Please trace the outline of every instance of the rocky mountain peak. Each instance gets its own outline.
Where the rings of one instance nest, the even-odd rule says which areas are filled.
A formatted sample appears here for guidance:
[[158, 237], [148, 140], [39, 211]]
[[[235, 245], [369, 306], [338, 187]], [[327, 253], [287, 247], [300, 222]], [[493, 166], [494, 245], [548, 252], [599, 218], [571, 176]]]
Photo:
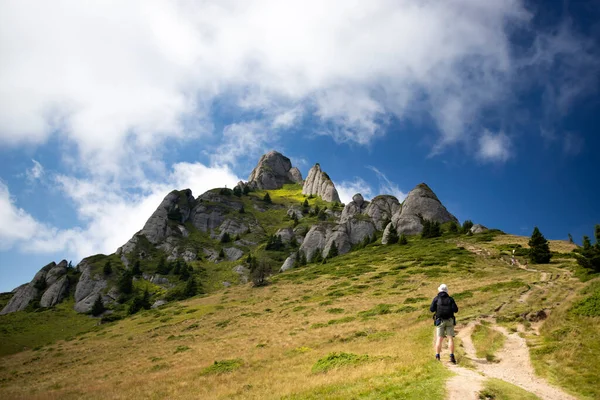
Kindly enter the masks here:
[[401, 207], [396, 212], [393, 216], [391, 222], [385, 229], [381, 243], [387, 243], [387, 238], [391, 229], [395, 228], [399, 234], [413, 235], [420, 234], [423, 229], [422, 219], [425, 219], [442, 223], [453, 221], [458, 222], [457, 218], [451, 214], [447, 210], [430, 187], [424, 183], [420, 183], [414, 189], [410, 191]]
[[272, 190], [281, 188], [285, 183], [302, 183], [302, 176], [299, 170], [295, 167], [293, 167], [289, 158], [276, 151], [270, 151], [262, 156], [256, 166], [251, 173], [248, 179], [249, 184], [259, 189]]
[[336, 202], [341, 203], [339, 196], [334, 184], [330, 178], [325, 172], [321, 170], [320, 164], [316, 163], [310, 170], [303, 186], [302, 194], [307, 195], [318, 195], [324, 200], [330, 202]]

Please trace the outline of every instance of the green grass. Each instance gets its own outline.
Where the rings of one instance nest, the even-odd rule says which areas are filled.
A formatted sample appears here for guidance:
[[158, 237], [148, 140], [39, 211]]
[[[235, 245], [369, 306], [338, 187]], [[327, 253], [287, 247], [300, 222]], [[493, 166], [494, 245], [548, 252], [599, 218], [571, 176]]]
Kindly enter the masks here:
[[477, 325], [472, 334], [472, 340], [476, 350], [476, 356], [479, 358], [484, 358], [489, 361], [493, 361], [495, 358], [495, 352], [503, 347], [505, 340], [505, 336], [501, 333], [484, 325]]
[[528, 391], [499, 379], [492, 378], [485, 381], [483, 390], [479, 393], [479, 399], [486, 400], [540, 400], [540, 398]]
[[67, 301], [54, 308], [37, 312], [29, 312], [21, 311], [0, 316], [0, 356], [16, 353], [28, 349], [36, 348], [50, 344], [57, 340], [71, 337], [92, 330], [99, 320], [85, 315], [76, 313], [73, 309], [74, 301]]
[[231, 360], [214, 361], [213, 364], [205, 368], [201, 371], [201, 375], [216, 375], [228, 373], [232, 372], [238, 369], [243, 365], [243, 361], [240, 359], [229, 359]]
[[358, 355], [351, 353], [338, 352], [334, 352], [327, 355], [327, 356], [320, 359], [313, 365], [312, 370], [313, 373], [322, 373], [326, 372], [330, 370], [352, 365], [358, 365], [370, 361], [369, 355]]

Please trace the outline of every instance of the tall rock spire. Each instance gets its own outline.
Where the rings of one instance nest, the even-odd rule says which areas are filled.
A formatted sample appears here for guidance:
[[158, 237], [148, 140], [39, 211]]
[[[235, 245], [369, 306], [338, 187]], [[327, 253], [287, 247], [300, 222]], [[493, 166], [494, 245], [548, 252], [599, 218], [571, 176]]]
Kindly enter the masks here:
[[302, 183], [302, 176], [300, 172], [296, 167], [292, 167], [290, 159], [276, 151], [271, 151], [261, 157], [257, 165], [251, 173], [248, 179], [248, 183], [260, 189], [271, 190], [280, 188], [287, 183]]
[[341, 203], [339, 196], [334, 184], [327, 174], [321, 170], [320, 166], [317, 162], [310, 170], [304, 184], [302, 194], [309, 195], [318, 195], [324, 200], [330, 202], [336, 202]]

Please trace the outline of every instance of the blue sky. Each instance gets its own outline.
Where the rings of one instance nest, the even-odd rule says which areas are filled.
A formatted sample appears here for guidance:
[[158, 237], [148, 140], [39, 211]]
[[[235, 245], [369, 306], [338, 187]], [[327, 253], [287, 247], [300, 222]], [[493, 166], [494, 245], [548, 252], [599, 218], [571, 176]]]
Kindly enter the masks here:
[[368, 198], [385, 193], [402, 197], [420, 182], [427, 182], [460, 221], [467, 219], [514, 234], [529, 235], [536, 224], [549, 239], [565, 239], [570, 232], [578, 242], [600, 222], [598, 177], [599, 123], [600, 1], [559, 2], [454, 0], [450, 1], [291, 2], [261, 0], [193, 3], [176, 2], [39, 2], [8, 1], [0, 3], [0, 276], [0, 291], [7, 291], [31, 279], [49, 261], [74, 260], [99, 252], [112, 253], [138, 230], [170, 189], [190, 187], [196, 196], [213, 187], [230, 186], [247, 177], [261, 154], [274, 148], [291, 158], [305, 175], [316, 161], [331, 176], [345, 201], [358, 191]]

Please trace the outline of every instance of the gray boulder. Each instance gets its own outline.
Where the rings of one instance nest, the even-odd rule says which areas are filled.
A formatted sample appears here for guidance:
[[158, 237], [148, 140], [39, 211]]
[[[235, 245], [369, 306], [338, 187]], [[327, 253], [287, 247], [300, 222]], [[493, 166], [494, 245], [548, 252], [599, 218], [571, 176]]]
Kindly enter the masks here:
[[363, 196], [359, 192], [353, 196], [352, 201], [347, 204], [346, 205], [343, 210], [340, 217], [340, 223], [344, 223], [348, 221], [358, 215], [365, 213], [370, 203], [364, 200]]
[[321, 170], [320, 166], [317, 162], [310, 170], [303, 186], [302, 194], [307, 195], [315, 195], [319, 196], [324, 200], [330, 202], [336, 202], [341, 203], [339, 196], [334, 184], [327, 174]]
[[295, 236], [294, 230], [292, 228], [288, 227], [289, 228], [282, 228], [278, 230], [275, 234], [276, 236], [280, 236], [281, 239], [283, 243], [289, 243]]
[[243, 251], [237, 248], [233, 247], [223, 248], [226, 258], [230, 261], [234, 261], [239, 259], [243, 257]]
[[294, 252], [287, 258], [282, 266], [281, 265], [280, 272], [284, 272], [290, 269], [294, 268], [297, 256], [296, 257], [296, 252]]
[[4, 315], [10, 313], [24, 310], [27, 306], [38, 294], [38, 290], [34, 288], [31, 283], [27, 283], [18, 287], [15, 292], [13, 296], [5, 307], [0, 311], [0, 315]]
[[473, 234], [485, 233], [486, 232], [489, 230], [488, 228], [480, 224], [475, 224], [471, 227], [470, 232]]
[[[386, 227], [386, 231], [394, 227], [398, 234], [415, 235], [421, 233], [423, 228], [421, 221], [422, 218], [441, 223], [452, 221], [458, 222], [457, 218], [448, 212], [432, 190], [425, 184], [425, 183], [421, 183], [414, 188], [408, 195], [401, 207], [392, 217], [391, 226]], [[383, 244], [387, 237], [384, 231], [382, 242]]]
[[303, 180], [300, 171], [296, 168], [292, 168], [290, 159], [275, 151], [271, 151], [261, 157], [257, 165], [251, 173], [248, 179], [248, 184], [259, 189], [269, 190], [281, 188], [285, 183], [299, 183]]
[[[75, 291], [75, 304], [74, 309], [78, 312], [83, 313], [91, 311], [94, 303], [100, 294], [104, 300], [103, 292], [108, 285], [108, 283], [104, 276], [98, 273], [94, 273], [92, 270], [92, 266], [86, 258], [79, 263], [78, 267], [81, 272], [81, 275]], [[106, 299], [107, 302], [110, 299]]]
[[151, 307], [153, 309], [155, 309], [163, 305], [167, 304], [167, 301], [165, 300], [158, 300], [154, 302]]
[[171, 233], [167, 222], [169, 219], [183, 224], [189, 217], [195, 203], [191, 190], [187, 189], [180, 191], [173, 191], [167, 195], [156, 210], [145, 224], [141, 232], [151, 243], [156, 244], [160, 243]]
[[[14, 295], [0, 313], [2, 315], [23, 310], [29, 305], [31, 301], [37, 298], [42, 294], [43, 296], [43, 291], [47, 290], [49, 285], [56, 283], [62, 272], [66, 273], [67, 262], [63, 260], [58, 266], [54, 261], [45, 266], [39, 271], [36, 274], [30, 283], [22, 285], [14, 290]], [[48, 274], [52, 271], [52, 274]]]
[[249, 282], [250, 270], [244, 266], [242, 265], [237, 265], [231, 270], [235, 273], [239, 275], [239, 277], [240, 283], [244, 284]]
[[396, 197], [389, 195], [379, 195], [372, 199], [372, 200], [368, 205], [364, 213], [370, 217], [378, 231], [382, 231], [386, 228], [387, 222], [391, 221], [392, 217], [402, 209], [400, 203]]
[[304, 215], [303, 214], [301, 209], [297, 206], [290, 206], [290, 207], [287, 211], [287, 216], [291, 219], [295, 215], [298, 220], [302, 219]]
[[327, 237], [329, 232], [331, 232], [331, 228], [328, 227], [323, 224], [319, 224], [311, 227], [303, 241], [302, 245], [300, 247], [300, 251], [304, 252], [305, 256], [308, 261], [312, 260], [315, 254], [319, 251], [321, 254], [327, 242]]
[[52, 283], [44, 293], [41, 298], [40, 303], [41, 307], [52, 307], [61, 302], [65, 298], [68, 293], [69, 285], [68, 277], [64, 274]]

